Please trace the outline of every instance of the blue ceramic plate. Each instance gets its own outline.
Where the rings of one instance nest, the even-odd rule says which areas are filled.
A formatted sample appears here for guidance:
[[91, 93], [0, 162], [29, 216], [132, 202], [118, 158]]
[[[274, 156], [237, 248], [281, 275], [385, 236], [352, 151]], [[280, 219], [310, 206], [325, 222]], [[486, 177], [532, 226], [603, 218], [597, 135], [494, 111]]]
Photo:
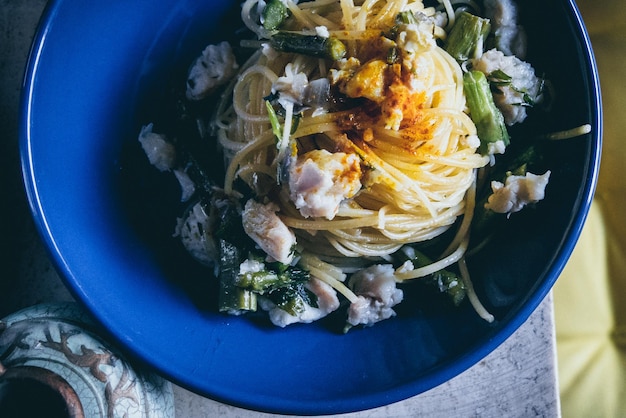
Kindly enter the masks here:
[[[141, 125], [151, 121], [162, 104], [167, 84], [207, 45], [233, 32], [233, 23], [238, 21], [238, 2], [182, 0], [97, 1], [50, 0], [35, 38], [25, 78], [21, 119], [21, 147], [26, 188], [38, 228], [59, 270], [72, 292], [121, 345], [175, 382], [205, 396], [244, 407], [281, 413], [320, 414], [347, 412], [381, 406], [421, 393], [459, 374], [483, 358], [505, 340], [527, 319], [551, 288], [565, 264], [577, 240], [590, 205], [598, 174], [601, 139], [601, 113], [598, 77], [589, 41], [574, 0], [530, 0], [523, 2], [523, 20], [532, 21], [528, 61], [552, 80], [559, 95], [551, 114], [534, 113], [521, 134], [538, 134], [591, 123], [591, 134], [558, 143], [545, 154], [546, 164], [553, 171], [546, 198], [537, 208], [513, 217], [495, 236], [488, 246], [468, 261], [480, 298], [498, 319], [490, 325], [478, 317], [468, 303], [455, 310], [427, 300], [405, 301], [396, 318], [343, 335], [326, 322], [280, 329], [267, 326], [264, 322], [217, 314], [211, 274], [191, 263], [171, 235], [177, 210], [174, 180], [150, 168], [136, 140]], [[419, 295], [408, 293], [408, 299], [420, 299]]]

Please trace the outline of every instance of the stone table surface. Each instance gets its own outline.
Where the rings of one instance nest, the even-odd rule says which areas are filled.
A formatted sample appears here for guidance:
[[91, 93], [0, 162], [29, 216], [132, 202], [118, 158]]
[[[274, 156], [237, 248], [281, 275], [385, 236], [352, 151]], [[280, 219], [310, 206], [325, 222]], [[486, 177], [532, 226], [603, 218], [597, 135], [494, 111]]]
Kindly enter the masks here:
[[[0, 0], [0, 188], [2, 195], [0, 202], [0, 238], [2, 259], [0, 275], [0, 319], [21, 308], [44, 302], [73, 300], [57, 274], [35, 229], [22, 185], [18, 147], [19, 94], [29, 48], [39, 19], [46, 4], [46, 0]], [[560, 416], [552, 296], [548, 295], [526, 322], [498, 348], [470, 369], [436, 388], [398, 403], [370, 410], [346, 414], [341, 417], [413, 417], [417, 416], [440, 417], [525, 417], [536, 416], [549, 417]], [[174, 384], [176, 417], [267, 417], [271, 415], [230, 406], [199, 396]]]

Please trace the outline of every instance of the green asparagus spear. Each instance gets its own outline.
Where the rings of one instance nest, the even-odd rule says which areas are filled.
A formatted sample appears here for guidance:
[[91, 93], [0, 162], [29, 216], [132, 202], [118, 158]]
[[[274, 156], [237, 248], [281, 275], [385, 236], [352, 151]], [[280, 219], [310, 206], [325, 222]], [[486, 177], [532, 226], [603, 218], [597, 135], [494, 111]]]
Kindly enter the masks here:
[[284, 276], [279, 276], [275, 271], [263, 270], [258, 272], [247, 272], [238, 275], [236, 279], [236, 285], [242, 288], [248, 289], [262, 294], [272, 287], [275, 286], [285, 285], [288, 283], [283, 281]]
[[279, 288], [288, 287], [294, 283], [302, 283], [308, 281], [311, 275], [308, 272], [295, 266], [289, 266], [279, 263], [271, 263], [262, 270], [257, 272], [252, 271], [238, 274], [235, 280], [236, 285], [243, 288], [251, 290], [260, 294], [264, 294], [270, 292]]
[[272, 35], [270, 42], [273, 47], [280, 51], [297, 53], [305, 55], [327, 58], [334, 60], [338, 60], [344, 57], [346, 53], [346, 47], [340, 40], [332, 36], [328, 38], [315, 35], [306, 35], [301, 33], [280, 31]]
[[470, 116], [476, 126], [478, 136], [481, 142], [479, 150], [482, 155], [489, 155], [489, 146], [499, 141], [503, 142], [504, 146], [508, 146], [510, 142], [510, 138], [505, 124], [504, 117], [500, 111], [495, 105], [488, 81], [483, 73], [479, 71], [472, 70], [464, 74], [463, 80], [464, 84], [464, 90], [467, 100], [467, 105], [470, 111]]
[[242, 257], [240, 251], [236, 246], [225, 240], [219, 239], [220, 261], [220, 269], [219, 280], [220, 284], [219, 293], [219, 308], [220, 312], [237, 313], [249, 311], [256, 311], [257, 305], [256, 294], [249, 290], [238, 287], [235, 283]]
[[296, 266], [287, 265], [277, 262], [272, 263], [265, 263], [264, 268], [259, 271], [252, 271], [238, 274], [234, 281], [235, 285], [241, 288], [263, 296], [270, 300], [280, 308], [292, 315], [297, 315], [305, 310], [307, 306], [317, 307], [317, 297], [305, 287], [305, 283], [310, 279], [310, 273]]
[[289, 10], [284, 3], [280, 0], [269, 0], [263, 10], [261, 14], [264, 28], [271, 31], [278, 29], [284, 21], [290, 14]]
[[482, 53], [483, 45], [490, 31], [490, 23], [488, 19], [482, 18], [471, 14], [467, 12], [462, 12], [456, 18], [454, 25], [448, 35], [445, 46], [446, 51], [459, 62], [464, 62], [478, 54]]

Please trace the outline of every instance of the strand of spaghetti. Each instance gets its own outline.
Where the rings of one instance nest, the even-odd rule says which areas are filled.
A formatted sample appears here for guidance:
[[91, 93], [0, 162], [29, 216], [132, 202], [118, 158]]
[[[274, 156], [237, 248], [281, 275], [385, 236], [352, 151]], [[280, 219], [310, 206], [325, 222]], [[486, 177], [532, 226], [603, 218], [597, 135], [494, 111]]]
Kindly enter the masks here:
[[463, 209], [462, 205], [457, 204], [448, 208], [435, 218], [419, 217], [409, 218], [403, 223], [396, 221], [390, 216], [391, 220], [387, 222], [387, 228], [384, 230], [389, 232], [400, 231], [409, 231], [413, 230], [418, 231], [438, 227], [438, 226], [449, 225], [454, 222], [456, 218]]
[[362, 256], [358, 252], [352, 251], [343, 246], [338, 240], [333, 237], [327, 237], [327, 240], [331, 245], [337, 252], [345, 257], [356, 258], [354, 257], [358, 257]]
[[241, 15], [241, 19], [245, 26], [255, 33], [258, 37], [262, 37], [265, 32], [264, 28], [260, 25], [256, 23], [254, 19], [255, 13], [252, 13], [252, 9], [257, 6], [259, 0], [247, 0], [242, 4]]
[[375, 244], [383, 244], [388, 243], [389, 240], [378, 232], [374, 230], [370, 233], [366, 232], [362, 230], [347, 230], [335, 229], [328, 232], [340, 239], [349, 239], [355, 242]]
[[377, 228], [382, 231], [385, 227], [387, 219], [385, 215], [390, 208], [390, 205], [386, 205], [379, 209], [378, 214], [378, 223]]
[[425, 192], [433, 202], [433, 205], [442, 211], [452, 208], [458, 205], [462, 205], [467, 187], [472, 183], [471, 174], [466, 175], [466, 180], [458, 183], [456, 187], [445, 187], [447, 188], [439, 187], [437, 190], [433, 191], [426, 189]]
[[342, 270], [331, 264], [324, 262], [317, 257], [309, 253], [305, 252], [301, 254], [301, 261], [307, 264], [307, 266], [314, 267], [321, 269], [325, 271], [335, 279], [342, 282], [345, 280], [346, 276]]
[[[336, 255], [334, 256], [328, 256], [328, 255], [321, 257], [317, 255], [313, 256], [307, 253], [303, 254], [308, 257], [309, 265], [313, 264], [328, 271], [328, 273], [332, 275], [339, 281], [344, 282], [348, 274], [364, 267], [368, 263], [367, 259], [363, 257], [355, 258], [347, 258]], [[336, 267], [340, 265], [342, 267]]]
[[442, 165], [459, 167], [460, 168], [471, 169], [479, 167], [485, 166], [489, 161], [488, 157], [484, 156], [475, 153], [473, 154], [467, 155], [462, 159], [452, 157], [442, 156], [430, 154], [423, 154], [422, 157], [425, 161], [434, 162]]
[[373, 21], [372, 20], [371, 26], [376, 27], [382, 27], [385, 23], [393, 20], [399, 12], [405, 8], [407, 4], [407, 0], [402, 0], [398, 1], [387, 1], [381, 10]]
[[[256, 65], [251, 67], [243, 73], [241, 74], [233, 92], [233, 106], [238, 116], [248, 121], [266, 122], [269, 120], [266, 114], [250, 114], [243, 107], [254, 102], [247, 100], [235, 100], [239, 97], [245, 97], [244, 92], [246, 89], [247, 84], [246, 83], [247, 79], [257, 74], [265, 77], [268, 81], [270, 85], [279, 77], [266, 66]], [[246, 94], [252, 91], [252, 89], [245, 91]]]
[[239, 152], [234, 155], [226, 170], [224, 184], [224, 190], [226, 194], [231, 194], [233, 190], [234, 175], [241, 161], [246, 157], [247, 153], [252, 151], [260, 147], [265, 146], [273, 142], [273, 135], [265, 135], [252, 142], [248, 142]]
[[246, 145], [246, 143], [238, 141], [234, 141], [229, 138], [226, 134], [225, 130], [219, 130], [217, 135], [217, 139], [224, 150], [239, 152], [238, 151]]
[[348, 258], [369, 258], [374, 259], [383, 258], [396, 251], [402, 246], [401, 243], [375, 246], [359, 245], [349, 241], [339, 240], [332, 237], [327, 237], [328, 241], [338, 253]]
[[[442, 170], [453, 170], [466, 173], [483, 166], [488, 162], [486, 158], [474, 152], [470, 149], [460, 150], [442, 155], [433, 152], [427, 147], [420, 147], [412, 152], [408, 152], [400, 146], [394, 144], [375, 142], [370, 148], [376, 149], [376, 152], [379, 157], [408, 175], [412, 172], [417, 173], [436, 172]], [[392, 156], [397, 156], [395, 160], [389, 160]]]
[[461, 278], [466, 288], [467, 295], [470, 302], [472, 306], [480, 317], [491, 324], [495, 320], [494, 316], [490, 313], [488, 311], [481, 302], [476, 293], [471, 280], [470, 276], [469, 271], [466, 264], [465, 258], [461, 258], [458, 263], [461, 274]]
[[[408, 213], [415, 213], [432, 218], [436, 217], [440, 205], [430, 199], [427, 193], [417, 181], [410, 180], [410, 187], [403, 184], [399, 184], [397, 179], [385, 180], [381, 183], [377, 183], [370, 186], [369, 190], [362, 192], [363, 195], [370, 194], [375, 194], [377, 198], [391, 202], [397, 208]], [[387, 184], [389, 181], [397, 183], [391, 187]], [[361, 197], [357, 195], [357, 200]]]
[[448, 23], [446, 29], [448, 30], [454, 25], [455, 21], [455, 13], [453, 8], [449, 0], [437, 0], [441, 3], [442, 3], [448, 16]]
[[346, 204], [340, 205], [338, 210], [337, 217], [357, 217], [376, 216], [377, 212], [376, 210], [368, 209], [361, 207], [356, 206], [355, 202], [352, 202], [352, 204]]
[[452, 190], [457, 189], [459, 185], [466, 185], [466, 178], [469, 177], [466, 171], [458, 170], [435, 170], [420, 173], [420, 180], [437, 187], [437, 190], [446, 195]]
[[[445, 155], [438, 155], [428, 152], [418, 152], [417, 150], [413, 153], [406, 155], [406, 151], [395, 145], [376, 142], [374, 145], [380, 158], [386, 161], [390, 161], [390, 165], [394, 166], [406, 174], [413, 169], [419, 169], [419, 173], [426, 170], [418, 164], [425, 163], [434, 163], [438, 167], [455, 167], [465, 169], [464, 171], [470, 171], [475, 168], [479, 168], [488, 164], [488, 158], [475, 153], [471, 149], [458, 151], [454, 153]], [[396, 155], [396, 161], [390, 158]]]
[[460, 87], [462, 87], [462, 70], [456, 61], [447, 60], [444, 55], [444, 51], [439, 47], [434, 47], [428, 55], [433, 65], [438, 70], [432, 76], [435, 78], [431, 84], [433, 91], [431, 92], [432, 96], [436, 101], [430, 108], [451, 108], [461, 112], [464, 106], [464, 102], [459, 100], [458, 92]]
[[376, 260], [379, 259], [384, 258], [396, 251], [402, 246], [402, 243], [389, 244], [385, 245], [367, 245], [353, 242], [349, 240], [334, 240], [335, 245], [342, 246], [343, 251], [352, 252], [358, 256], [351, 258], [360, 258]]
[[310, 11], [306, 11], [301, 8], [299, 4], [297, 6], [292, 0], [286, 0], [285, 3], [287, 7], [292, 14], [295, 19], [302, 23], [302, 26], [307, 29], [313, 29], [317, 26], [324, 26], [330, 29], [339, 29], [337, 22], [327, 19], [323, 17], [316, 13]]
[[[361, 194], [355, 198], [359, 202], [365, 198], [377, 199], [381, 202], [390, 202], [401, 211], [411, 215], [419, 216], [424, 218], [431, 219], [437, 216], [438, 206], [435, 202], [429, 200], [428, 205], [428, 210], [415, 195], [406, 190], [399, 188], [393, 190], [380, 184], [372, 184], [367, 190], [361, 191]], [[429, 199], [422, 189], [421, 193], [424, 199]], [[413, 187], [418, 187], [418, 184]]]
[[591, 124], [585, 124], [578, 127], [567, 130], [550, 133], [543, 136], [545, 138], [551, 140], [559, 140], [568, 139], [579, 136], [584, 135], [591, 132]]
[[[467, 170], [453, 169], [450, 167], [440, 167], [429, 164], [418, 169], [409, 162], [401, 161], [395, 161], [394, 165], [398, 168], [406, 172], [416, 181], [421, 182], [424, 187], [428, 185], [436, 186], [437, 189], [447, 194], [452, 188], [456, 189], [460, 185], [465, 184], [465, 180], [468, 175]], [[452, 186], [448, 189], [444, 186]]]
[[432, 119], [429, 121], [422, 120], [423, 124], [427, 126], [422, 133], [416, 129], [409, 128], [397, 131], [390, 131], [379, 128], [372, 129], [373, 137], [367, 144], [377, 149], [384, 149], [387, 147], [396, 151], [401, 151], [399, 157], [411, 159], [416, 158], [418, 150], [423, 146], [427, 144], [431, 137], [428, 124]]
[[[453, 59], [449, 59], [447, 55], [450, 55], [437, 45], [436, 47], [430, 50], [428, 56], [432, 61], [433, 65], [437, 67], [438, 71], [433, 76], [443, 88], [442, 90], [447, 94], [449, 94], [454, 98], [454, 102], [451, 104], [462, 105], [458, 110], [462, 110], [463, 102], [458, 100], [459, 98], [457, 88], [462, 87], [463, 85], [463, 71], [458, 63]], [[445, 104], [442, 106], [446, 107], [450, 104]]]
[[[227, 96], [231, 96], [235, 86], [238, 81], [238, 77], [233, 77], [220, 97], [216, 110], [215, 127], [219, 129], [225, 129], [228, 125], [225, 120], [232, 122], [234, 110], [232, 104], [232, 100], [227, 100]], [[239, 69], [241, 73], [256, 63], [261, 55], [261, 51], [257, 49], [250, 57]]]
[[[393, 25], [395, 18], [400, 12], [406, 8], [407, 0], [394, 0], [390, 1], [380, 0], [379, 1], [375, 1], [368, 19], [367, 25], [374, 28], [381, 28]], [[415, 4], [420, 4], [420, 2]]]
[[470, 134], [476, 134], [475, 128], [476, 129], [470, 117], [460, 109], [453, 108], [449, 107], [437, 107], [435, 108], [424, 108], [419, 110], [425, 115], [430, 115], [442, 117], [446, 117], [453, 120], [458, 123], [464, 127], [466, 132]]
[[357, 15], [355, 19], [355, 25], [357, 30], [366, 30], [367, 20], [373, 6], [378, 0], [365, 0], [358, 9]]
[[460, 226], [455, 236], [448, 246], [441, 255], [445, 256], [449, 254], [464, 240], [469, 240], [469, 230], [474, 214], [476, 199], [476, 169], [474, 172], [474, 179], [466, 194], [464, 215]]
[[425, 230], [408, 230], [403, 233], [394, 233], [389, 229], [381, 231], [384, 236], [389, 238], [391, 241], [398, 242], [405, 244], [427, 241], [440, 235], [449, 229], [453, 225], [453, 222], [452, 222]]
[[334, 121], [330, 121], [316, 120], [320, 117], [313, 117], [311, 118], [307, 118], [300, 123], [296, 132], [291, 136], [295, 139], [315, 134], [318, 134], [338, 129]]
[[418, 214], [410, 218], [403, 222], [396, 220], [392, 218], [386, 222], [387, 226], [385, 230], [392, 232], [398, 232], [414, 230], [419, 231], [449, 224], [454, 222], [455, 219], [462, 210], [464, 208], [459, 204], [458, 204], [444, 208], [439, 215], [433, 218]]
[[290, 12], [292, 16], [300, 25], [296, 25], [304, 29], [312, 29], [315, 27], [315, 23], [311, 19], [310, 13], [305, 12], [296, 5], [293, 1], [289, 0], [284, 0], [283, 2]]
[[355, 7], [353, 1], [354, 0], [340, 0], [341, 7], [342, 11], [342, 25], [347, 31], [351, 31], [355, 29], [355, 23], [354, 25], [353, 15]]
[[418, 229], [426, 229], [440, 225], [448, 224], [454, 221], [457, 215], [457, 211], [453, 209], [456, 207], [448, 208], [440, 214], [433, 218], [427, 217], [414, 216], [410, 214], [396, 215], [386, 215], [387, 218], [385, 222], [387, 227], [384, 229], [392, 231], [398, 229], [397, 226], [400, 226], [402, 230]]
[[280, 217], [286, 225], [293, 228], [313, 231], [337, 229], [349, 229], [377, 225], [378, 221], [378, 217], [374, 215], [375, 216], [364, 217], [352, 219], [334, 219], [330, 221], [322, 219], [307, 220], [285, 216]]
[[446, 62], [451, 70], [453, 70], [453, 78], [456, 85], [456, 101], [460, 106], [465, 107], [465, 97], [463, 89], [463, 71], [460, 66], [453, 57], [440, 47], [438, 45], [436, 48], [438, 52], [436, 56]]
[[214, 119], [215, 128], [219, 130], [227, 130], [232, 123], [233, 123], [235, 119], [235, 115], [234, 110], [232, 105], [232, 101], [227, 101], [222, 97], [219, 104], [216, 113], [215, 121]]
[[357, 295], [353, 292], [344, 284], [333, 277], [325, 273], [325, 272], [314, 267], [309, 267], [308, 268], [312, 276], [315, 277], [329, 285], [345, 297], [352, 303], [356, 302], [358, 299]]
[[426, 92], [428, 97], [433, 97], [437, 95], [440, 97], [447, 97], [456, 95], [457, 83], [440, 83], [436, 84], [434, 83]]
[[454, 252], [429, 265], [404, 272], [397, 272], [396, 277], [398, 280], [403, 281], [427, 276], [445, 268], [461, 260], [467, 248], [468, 240], [464, 240]]
[[420, 206], [424, 208], [429, 212], [432, 217], [436, 216], [437, 211], [431, 200], [426, 195], [420, 184], [384, 160], [378, 157], [375, 153], [369, 152], [366, 158], [367, 163], [374, 165], [375, 169], [384, 170], [380, 179], [388, 186], [393, 185], [389, 188], [389, 192], [394, 194], [394, 202], [397, 206], [409, 211], [416, 206]]
[[245, 178], [251, 178], [255, 174], [265, 174], [269, 177], [275, 177], [276, 171], [270, 168], [269, 166], [261, 164], [246, 164], [248, 165], [243, 165], [239, 167], [235, 174], [236, 177]]
[[363, 243], [356, 242], [350, 239], [343, 239], [335, 238], [336, 242], [343, 246], [345, 248], [353, 252], [364, 256], [375, 257], [392, 253], [398, 250], [402, 245], [402, 243], [396, 243], [392, 244], [388, 243], [383, 244]]

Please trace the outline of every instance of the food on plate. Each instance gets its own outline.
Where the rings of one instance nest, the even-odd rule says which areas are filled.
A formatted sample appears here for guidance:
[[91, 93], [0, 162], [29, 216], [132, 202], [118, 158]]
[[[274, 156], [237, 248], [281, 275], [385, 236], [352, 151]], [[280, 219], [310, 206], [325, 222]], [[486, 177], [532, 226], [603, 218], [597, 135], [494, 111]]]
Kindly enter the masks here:
[[[225, 42], [207, 46], [190, 69], [186, 84], [186, 100], [216, 103], [212, 111], [197, 115], [200, 132], [224, 157], [224, 177], [219, 182], [205, 175], [190, 152], [173, 158], [185, 141], [158, 131], [158, 121], [147, 123], [138, 136], [151, 162], [160, 170], [171, 170], [182, 184], [182, 198], [190, 207], [181, 217], [176, 232], [194, 258], [214, 268], [219, 285], [219, 310], [236, 315], [265, 310], [275, 326], [313, 322], [339, 310], [345, 317], [346, 328], [368, 326], [396, 315], [393, 307], [402, 302], [405, 282], [425, 282], [448, 296], [455, 306], [467, 298], [484, 320], [494, 320], [475, 295], [465, 260], [473, 236], [483, 236], [492, 219], [505, 218], [544, 199], [551, 172], [530, 172], [541, 150], [535, 142], [510, 136], [509, 127], [524, 122], [534, 107], [549, 99], [545, 81], [525, 59], [524, 29], [517, 23], [516, 4], [510, 0], [453, 3], [444, 0], [428, 5], [419, 0], [317, 0], [298, 2], [290, 0], [245, 0], [240, 14], [250, 36], [235, 45]], [[506, 154], [515, 140], [527, 144], [510, 157]], [[587, 125], [565, 136], [586, 133]]]

